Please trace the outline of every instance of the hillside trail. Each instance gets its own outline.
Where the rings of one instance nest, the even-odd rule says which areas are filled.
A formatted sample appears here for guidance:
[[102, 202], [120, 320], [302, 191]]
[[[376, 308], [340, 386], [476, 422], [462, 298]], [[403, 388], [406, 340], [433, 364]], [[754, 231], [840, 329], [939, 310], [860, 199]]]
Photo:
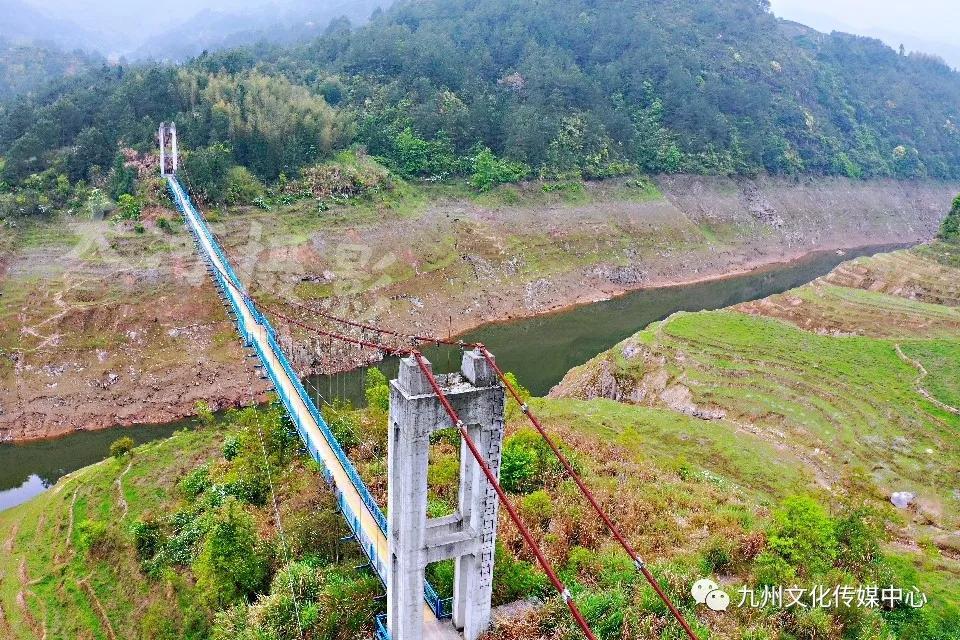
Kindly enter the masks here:
[[118, 497], [117, 504], [122, 511], [121, 520], [126, 519], [129, 511], [129, 506], [124, 494], [123, 487], [123, 479], [130, 471], [133, 465], [133, 461], [130, 462], [125, 469], [117, 478], [114, 483], [117, 489]]
[[922, 363], [908, 356], [903, 352], [900, 344], [895, 344], [895, 350], [898, 356], [901, 360], [917, 369], [919, 375], [914, 381], [913, 385], [916, 391], [922, 396], [930, 402], [940, 408], [956, 415], [960, 415], [960, 409], [944, 403], [937, 399], [928, 391], [922, 386], [922, 382], [929, 374], [927, 370]]

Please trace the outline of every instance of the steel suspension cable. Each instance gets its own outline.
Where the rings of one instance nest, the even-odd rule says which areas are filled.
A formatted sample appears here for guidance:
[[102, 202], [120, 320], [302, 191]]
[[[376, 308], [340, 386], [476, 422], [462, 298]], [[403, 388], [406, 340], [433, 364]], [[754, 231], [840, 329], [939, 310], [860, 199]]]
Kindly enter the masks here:
[[426, 344], [439, 344], [469, 348], [475, 347], [475, 345], [449, 339], [405, 333], [398, 331], [340, 317], [325, 311], [292, 300], [284, 299], [279, 302], [284, 305], [312, 313], [333, 322], [381, 334], [405, 339], [415, 343]]
[[[603, 509], [570, 462], [524, 401], [515, 387], [506, 377], [484, 345], [408, 334], [338, 317], [332, 314], [291, 301], [281, 301], [282, 304], [314, 313], [334, 322], [386, 335], [409, 339], [414, 342], [442, 344], [479, 349], [508, 391], [520, 406], [521, 410], [548, 445], [593, 508], [677, 621], [691, 640], [699, 640], [688, 622], [663, 589], [646, 564]], [[322, 336], [396, 355], [413, 355], [445, 410], [456, 425], [472, 454], [491, 483], [511, 517], [555, 588], [560, 592], [575, 619], [588, 638], [594, 638], [591, 630], [570, 595], [533, 539], [489, 467], [483, 460], [471, 437], [423, 360], [423, 356], [415, 349], [397, 348], [325, 330], [287, 316], [273, 307], [261, 303], [263, 307], [285, 321]], [[225, 278], [229, 285], [248, 301], [257, 304], [254, 299]]]
[[290, 580], [290, 588], [300, 640], [304, 638], [302, 621], [297, 591], [294, 585], [294, 572], [290, 558], [290, 548], [285, 535], [276, 492], [273, 480], [270, 462], [265, 445], [262, 429], [258, 421], [257, 431], [272, 498], [273, 507], [282, 546]]
[[[348, 319], [335, 315], [323, 310], [295, 301], [281, 298], [280, 303], [284, 305], [312, 313], [336, 323], [370, 331], [380, 334], [402, 338], [421, 343], [443, 344], [450, 346], [459, 346], [467, 348], [473, 348], [477, 345], [445, 338], [409, 334], [371, 324]], [[211, 235], [223, 248], [226, 253], [226, 246], [214, 231], [210, 230]], [[249, 294], [244, 294], [249, 301], [255, 302]]]
[[420, 352], [415, 350], [412, 354], [418, 366], [428, 381], [434, 393], [466, 443], [471, 453], [500, 499], [500, 503], [503, 505], [553, 586], [560, 594], [578, 625], [589, 640], [597, 640], [586, 620], [573, 599], [568, 589], [559, 578], [507, 496], [492, 470], [483, 458], [465, 425], [447, 398]]
[[[345, 335], [323, 329], [288, 316], [270, 305], [260, 302], [259, 306], [285, 321], [315, 334], [351, 344], [376, 350], [393, 355], [411, 355], [412, 349], [398, 348], [387, 345]], [[221, 276], [221, 280], [247, 302], [251, 303], [255, 308], [259, 305], [251, 295], [234, 283], [230, 279], [221, 267], [217, 265], [211, 259], [210, 264]], [[382, 331], [372, 328], [380, 333], [389, 333], [393, 335], [403, 335], [394, 332]]]
[[519, 392], [499, 367], [484, 345], [478, 346], [485, 359], [495, 372], [510, 394], [520, 406], [521, 410], [548, 445], [569, 475], [577, 485], [594, 510], [601, 518], [610, 532], [630, 557], [638, 569], [663, 602], [691, 640], [699, 640], [683, 615], [664, 591], [645, 563], [617, 526], [607, 514], [556, 442], [547, 432], [540, 421], [522, 398]]
[[[520, 406], [521, 410], [547, 444], [571, 478], [610, 532], [634, 563], [637, 568], [665, 605], [690, 640], [699, 640], [683, 614], [671, 600], [650, 570], [646, 563], [602, 507], [592, 492], [553, 438], [546, 430], [538, 418], [523, 400], [515, 386], [510, 381], [496, 363], [488, 349], [483, 344], [470, 344], [441, 339], [433, 339], [408, 334], [343, 319], [326, 313], [317, 312], [329, 320], [351, 326], [357, 326], [380, 333], [425, 342], [431, 342], [479, 349], [507, 390]], [[293, 305], [309, 310], [306, 306], [294, 303]]]

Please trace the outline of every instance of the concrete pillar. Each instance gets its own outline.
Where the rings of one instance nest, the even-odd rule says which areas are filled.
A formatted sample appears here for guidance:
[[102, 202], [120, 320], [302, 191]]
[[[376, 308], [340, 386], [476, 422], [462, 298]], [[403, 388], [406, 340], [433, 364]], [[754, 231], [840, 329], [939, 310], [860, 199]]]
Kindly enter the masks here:
[[[427, 473], [430, 435], [436, 430], [452, 427], [451, 421], [413, 357], [401, 360], [399, 378], [391, 382], [389, 443], [388, 535], [390, 547], [390, 580], [388, 586], [388, 626], [393, 640], [420, 640], [422, 636], [424, 572], [426, 564], [447, 559], [455, 559], [453, 624], [463, 631], [465, 640], [476, 640], [490, 625], [494, 550], [499, 502], [495, 492], [464, 442], [461, 446], [461, 476], [457, 513], [445, 518], [428, 519], [426, 515], [427, 497]], [[437, 376], [438, 382], [469, 431], [487, 464], [499, 476], [503, 431], [504, 391], [492, 369], [480, 352], [465, 352], [460, 373]]]
[[[158, 135], [160, 147], [160, 161], [161, 175], [163, 176], [176, 174], [178, 167], [178, 143], [175, 123], [161, 123]], [[170, 165], [170, 169], [168, 172], [168, 160]]]
[[176, 126], [174, 122], [170, 123], [172, 143], [171, 142], [172, 152], [172, 162], [173, 166], [172, 168], [173, 174], [176, 174], [178, 170], [178, 146]]
[[166, 176], [166, 167], [165, 163], [166, 159], [165, 123], [160, 123], [158, 136], [160, 148], [160, 160], [161, 176]]

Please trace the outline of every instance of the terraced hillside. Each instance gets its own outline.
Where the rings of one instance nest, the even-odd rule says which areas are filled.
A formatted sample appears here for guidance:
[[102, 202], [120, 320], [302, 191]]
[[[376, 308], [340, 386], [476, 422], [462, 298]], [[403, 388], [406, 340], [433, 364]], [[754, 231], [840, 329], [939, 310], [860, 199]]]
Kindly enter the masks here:
[[[633, 289], [708, 279], [802, 256], [809, 251], [924, 240], [932, 235], [957, 187], [933, 182], [703, 178], [673, 175], [654, 182], [644, 179], [510, 185], [476, 195], [463, 184], [423, 185], [391, 177], [392, 189], [319, 207], [313, 197], [265, 210], [249, 207], [205, 211], [244, 280], [257, 297], [290, 298], [419, 333], [458, 333], [488, 322], [538, 314], [607, 298]], [[261, 400], [266, 387], [247, 368], [232, 338], [233, 330], [190, 243], [167, 208], [161, 184], [139, 222], [87, 219], [87, 211], [18, 226], [0, 238], [0, 440], [26, 440], [109, 426], [172, 421], [190, 415], [198, 398], [220, 408]], [[302, 340], [291, 353], [300, 372], [360, 364], [353, 348], [333, 353]]]
[[[720, 312], [678, 315], [654, 325], [569, 374], [550, 397], [529, 402], [567, 449], [591, 487], [693, 625], [700, 640], [878, 640], [953, 640], [960, 636], [960, 551], [957, 501], [960, 334], [957, 307], [911, 299], [916, 291], [944, 298], [959, 267], [950, 266], [960, 250], [936, 245], [848, 263], [824, 279], [785, 294]], [[255, 639], [281, 637], [346, 640], [369, 636], [379, 587], [367, 573], [355, 570], [357, 550], [340, 542], [337, 514], [315, 471], [293, 450], [275, 411], [265, 408], [230, 413], [227, 419], [68, 475], [44, 495], [0, 514], [0, 635], [16, 638]], [[510, 495], [602, 640], [649, 640], [680, 637], [670, 615], [603, 528], [514, 404], [510, 406], [501, 477]], [[501, 514], [494, 579], [495, 605], [511, 604], [487, 640], [554, 640], [577, 637], [564, 607], [535, 568], [518, 533]], [[695, 605], [689, 587], [703, 576], [713, 576], [737, 604], [740, 589], [766, 585], [890, 585], [923, 590], [927, 607], [809, 609], [737, 606], [722, 614]], [[372, 401], [366, 409], [330, 408], [329, 420], [376, 497], [385, 502], [386, 409]], [[431, 444], [430, 513], [449, 514], [457, 499], [459, 448], [444, 435]], [[291, 571], [305, 582], [296, 591], [320, 612], [298, 621], [291, 597]], [[452, 589], [452, 563], [438, 563], [427, 570], [442, 594]], [[908, 509], [897, 510], [887, 502], [892, 491], [910, 491], [917, 496]], [[902, 295], [842, 286], [852, 275]], [[385, 397], [373, 387], [369, 398]]]
[[814, 283], [779, 295], [716, 312], [681, 313], [654, 324], [572, 372], [550, 393], [552, 398], [608, 398], [628, 406], [661, 408], [700, 419], [703, 430], [724, 430], [757, 456], [752, 443], [755, 437], [801, 461], [824, 503], [836, 505], [838, 489], [852, 473], [862, 476], [863, 490], [879, 506], [895, 492], [906, 491], [916, 496], [907, 509], [899, 509], [886, 524], [892, 549], [917, 552], [913, 559], [928, 570], [927, 584], [953, 585], [942, 596], [948, 603], [960, 600], [960, 356], [960, 248], [936, 242], [908, 250], [847, 262]]

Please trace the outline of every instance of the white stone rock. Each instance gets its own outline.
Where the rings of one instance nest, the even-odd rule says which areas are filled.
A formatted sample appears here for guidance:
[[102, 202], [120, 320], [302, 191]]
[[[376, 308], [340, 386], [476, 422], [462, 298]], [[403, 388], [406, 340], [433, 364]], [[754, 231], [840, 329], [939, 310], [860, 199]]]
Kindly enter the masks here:
[[912, 504], [916, 497], [913, 493], [904, 491], [894, 492], [890, 498], [890, 502], [895, 506], [902, 509], [909, 507]]

